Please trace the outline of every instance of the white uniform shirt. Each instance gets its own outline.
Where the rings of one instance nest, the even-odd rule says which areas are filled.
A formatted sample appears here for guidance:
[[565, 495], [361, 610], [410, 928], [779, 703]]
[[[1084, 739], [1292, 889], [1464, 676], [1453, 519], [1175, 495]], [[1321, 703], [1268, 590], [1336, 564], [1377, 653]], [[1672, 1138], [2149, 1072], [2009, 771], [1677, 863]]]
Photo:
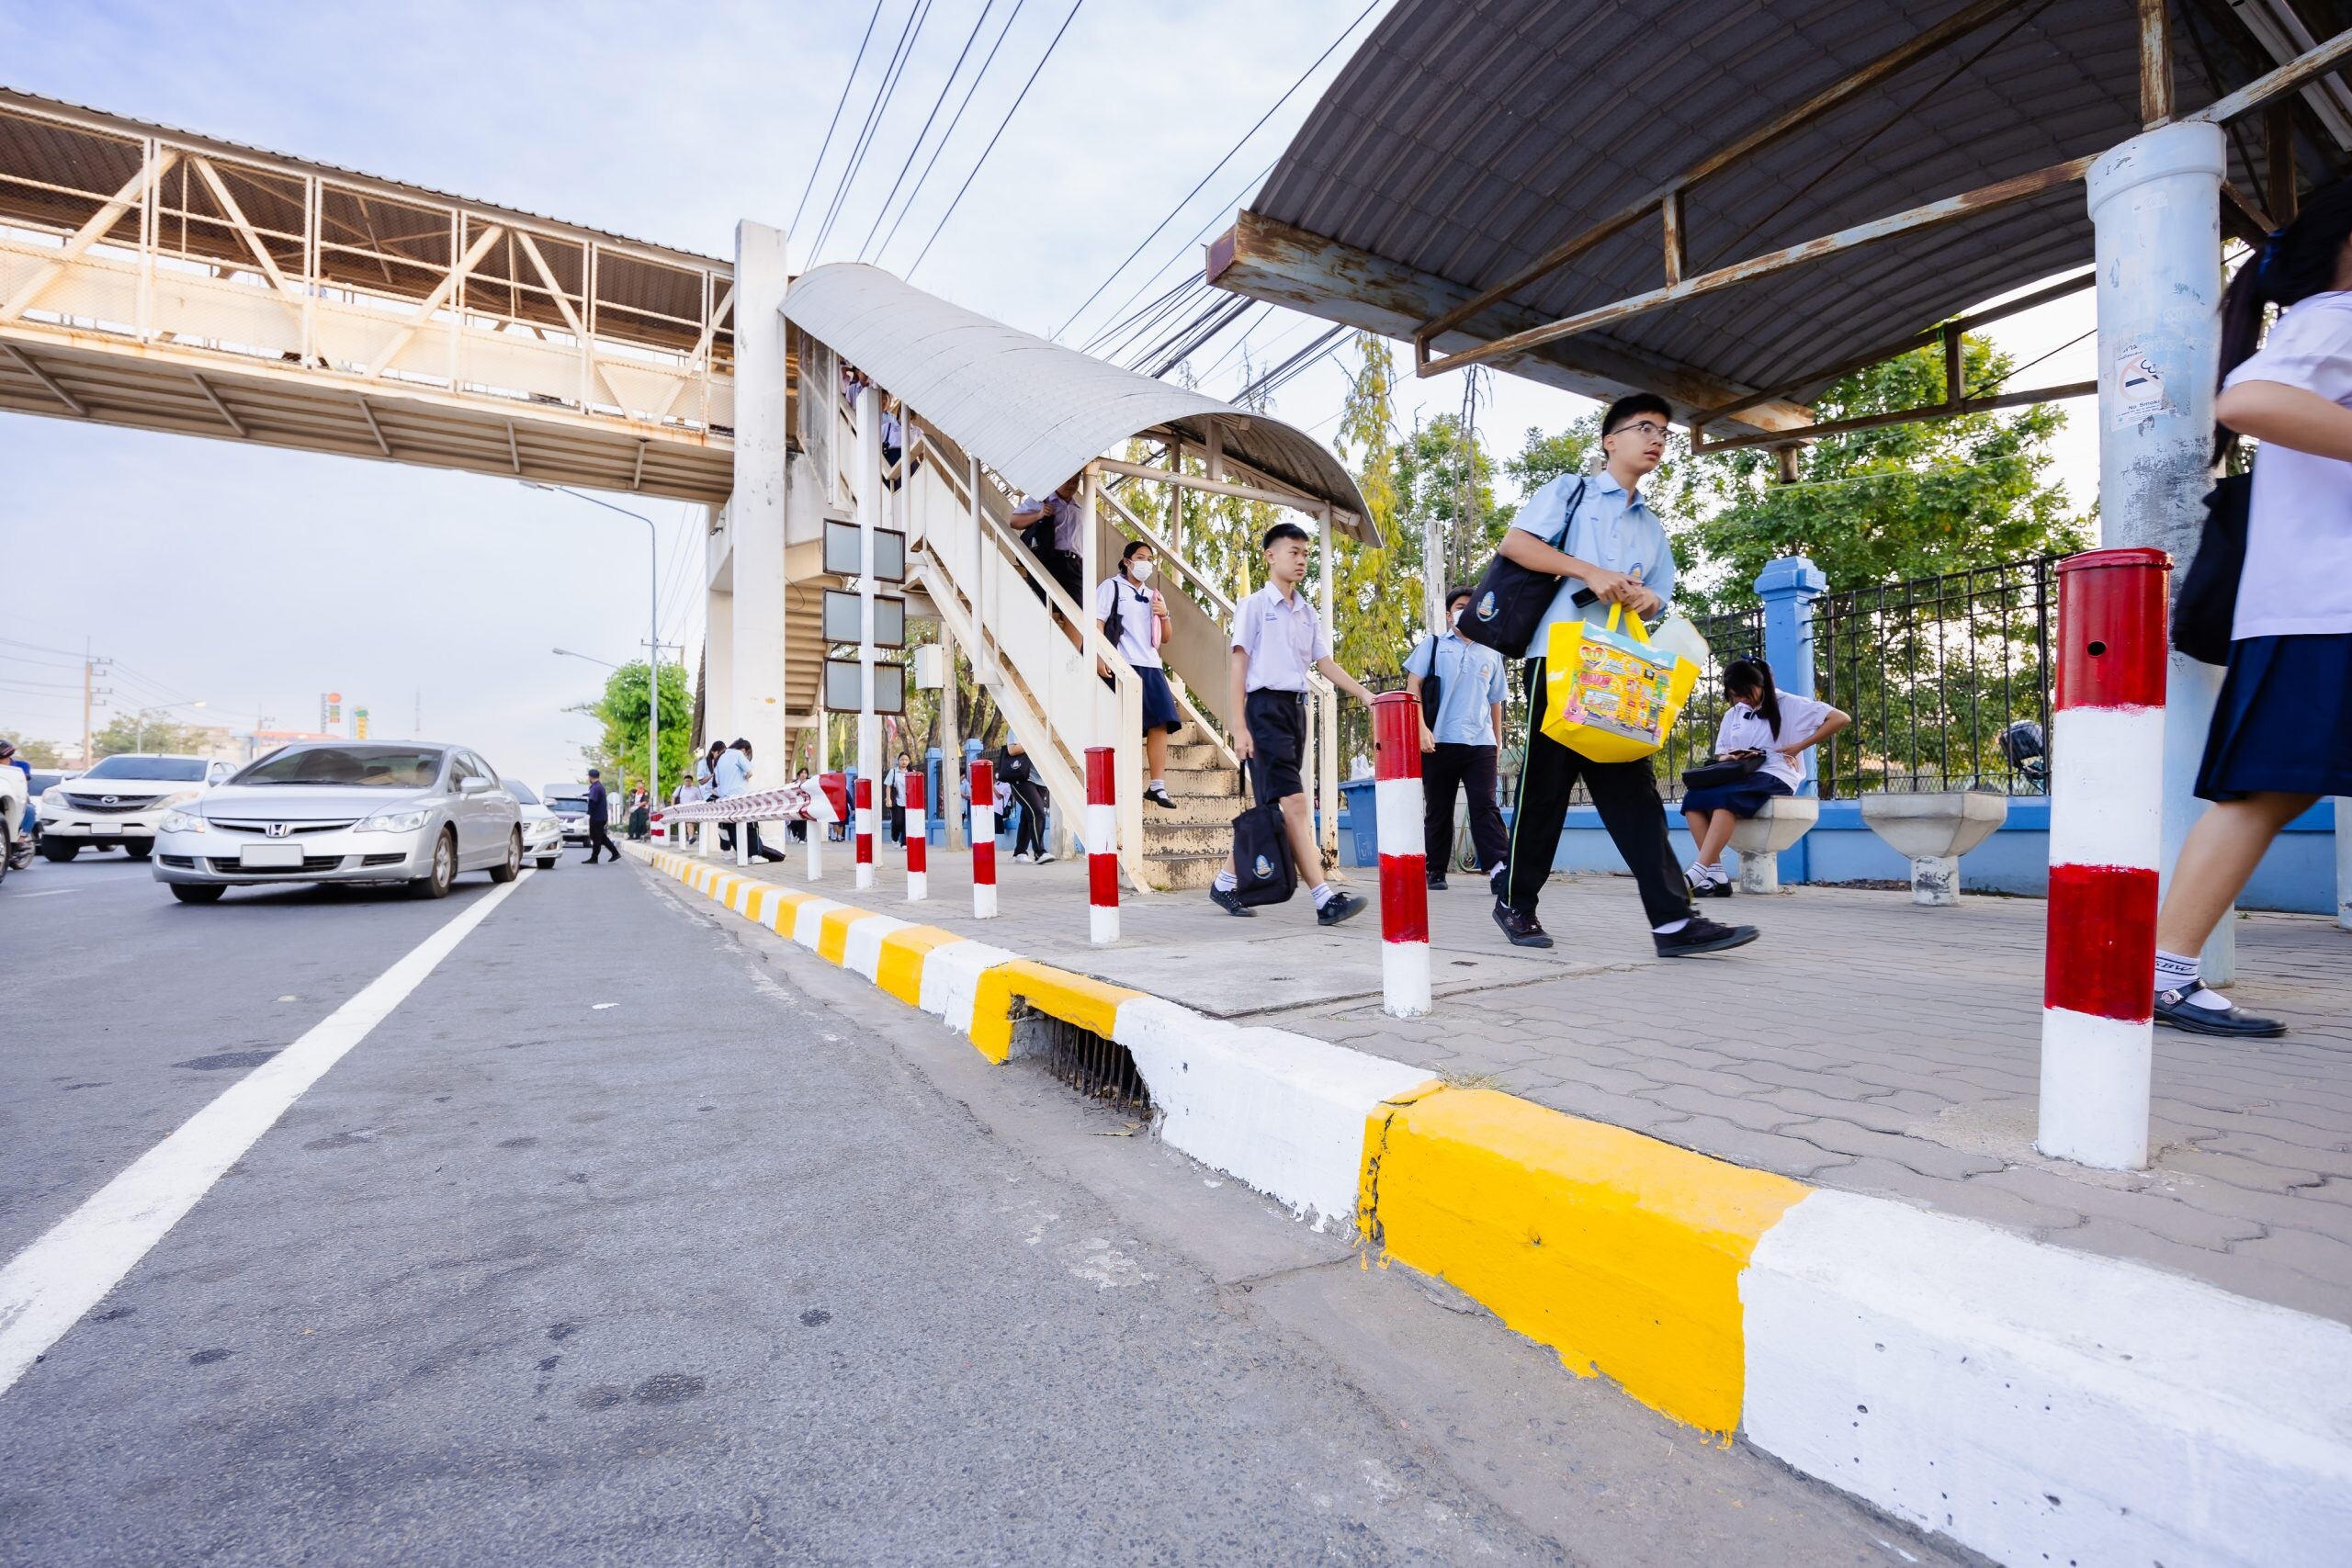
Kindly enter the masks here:
[[1295, 591], [1286, 597], [1272, 582], [1248, 596], [1238, 608], [1230, 645], [1249, 654], [1246, 691], [1273, 690], [1304, 694], [1307, 687], [1307, 671], [1333, 651], [1329, 637], [1304, 592]]
[[[2262, 445], [2256, 454], [2246, 545], [2232, 633], [2233, 638], [2352, 633], [2352, 463], [2272, 444]], [[2275, 322], [2263, 347], [2230, 373], [2226, 387], [2254, 380], [2283, 383], [2352, 407], [2352, 291], [2312, 295], [2290, 308]]]
[[1084, 515], [1081, 506], [1057, 494], [1049, 494], [1042, 497], [1027, 496], [1023, 499], [1017, 510], [1023, 512], [1044, 512], [1053, 518], [1055, 548], [1071, 554], [1081, 554]]
[[1108, 620], [1114, 602], [1120, 605], [1121, 635], [1116, 648], [1120, 655], [1134, 668], [1159, 668], [1163, 663], [1156, 647], [1157, 622], [1153, 613], [1152, 589], [1116, 575], [1099, 583], [1094, 597], [1094, 615], [1098, 622]]
[[1759, 712], [1744, 703], [1734, 702], [1720, 723], [1714, 749], [1719, 755], [1751, 750], [1764, 750], [1768, 756], [1758, 771], [1781, 780], [1793, 791], [1803, 785], [1804, 774], [1781, 756], [1779, 750], [1812, 735], [1831, 710], [1829, 705], [1780, 691], [1776, 693], [1782, 719], [1778, 738]]

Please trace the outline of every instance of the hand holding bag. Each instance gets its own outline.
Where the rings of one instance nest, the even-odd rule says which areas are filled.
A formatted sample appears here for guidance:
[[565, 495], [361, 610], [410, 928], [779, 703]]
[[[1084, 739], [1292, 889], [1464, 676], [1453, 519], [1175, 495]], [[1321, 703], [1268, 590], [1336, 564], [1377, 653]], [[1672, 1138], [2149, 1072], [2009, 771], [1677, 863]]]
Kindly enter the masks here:
[[1696, 681], [1699, 670], [1690, 660], [1651, 646], [1638, 616], [1626, 616], [1623, 605], [1611, 605], [1606, 626], [1595, 627], [1581, 619], [1554, 625], [1546, 655], [1543, 733], [1569, 749], [1598, 762], [1625, 761], [1645, 758], [1661, 750]]
[[[1238, 879], [1237, 899], [1246, 907], [1283, 903], [1293, 896], [1296, 878], [1287, 829], [1279, 801], [1250, 807], [1233, 818], [1233, 859]], [[1243, 786], [1249, 790], [1251, 761], [1242, 762]]]

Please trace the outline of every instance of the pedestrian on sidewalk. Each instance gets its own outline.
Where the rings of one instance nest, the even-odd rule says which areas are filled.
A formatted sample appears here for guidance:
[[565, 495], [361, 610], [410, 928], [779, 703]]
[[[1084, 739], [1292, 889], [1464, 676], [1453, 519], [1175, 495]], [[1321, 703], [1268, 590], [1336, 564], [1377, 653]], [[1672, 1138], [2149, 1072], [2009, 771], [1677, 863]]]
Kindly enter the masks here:
[[590, 853], [584, 863], [596, 864], [601, 852], [609, 850], [613, 862], [620, 858], [617, 846], [609, 836], [610, 800], [599, 769], [592, 767], [588, 772], [587, 805]]
[[650, 838], [650, 798], [647, 790], [640, 786], [632, 795], [628, 821], [628, 835], [632, 841], [644, 841]]
[[[1163, 668], [1159, 648], [1165, 642], [1169, 626], [1168, 611], [1160, 591], [1149, 586], [1157, 555], [1150, 543], [1136, 539], [1125, 544], [1117, 573], [1096, 586], [1093, 611], [1104, 637], [1135, 671], [1142, 689], [1142, 721], [1149, 774], [1143, 799], [1165, 809], [1176, 809], [1166, 785], [1168, 739], [1184, 727]], [[1098, 672], [1109, 682], [1112, 673], [1098, 660]]]
[[1804, 784], [1804, 754], [1820, 741], [1849, 727], [1851, 716], [1831, 705], [1777, 689], [1769, 662], [1760, 658], [1736, 658], [1724, 668], [1721, 683], [1730, 705], [1720, 722], [1714, 747], [1715, 761], [1753, 766], [1745, 776], [1730, 783], [1688, 790], [1682, 805], [1685, 821], [1697, 850], [1687, 874], [1693, 897], [1729, 897], [1733, 892], [1732, 881], [1720, 861], [1738, 821], [1752, 818], [1773, 798], [1791, 795]]
[[[717, 798], [723, 801], [750, 794], [752, 761], [751, 743], [739, 737], [720, 756], [715, 770]], [[757, 823], [747, 821], [740, 824], [740, 829], [748, 835], [748, 848], [752, 856], [767, 861], [780, 861], [785, 858], [783, 852], [763, 844]]]
[[1046, 851], [1045, 792], [1035, 776], [1034, 764], [1022, 745], [1009, 739], [997, 756], [995, 767], [999, 797], [999, 822], [1002, 823], [1006, 804], [1018, 807], [1014, 827], [1014, 861], [1041, 864], [1051, 863], [1057, 858]]
[[1428, 888], [1444, 890], [1454, 840], [1454, 804], [1458, 790], [1467, 788], [1469, 822], [1479, 870], [1491, 881], [1499, 877], [1507, 861], [1508, 840], [1498, 804], [1497, 765], [1506, 690], [1503, 657], [1493, 649], [1461, 637], [1455, 626], [1475, 597], [1470, 586], [1457, 585], [1449, 591], [1442, 635], [1425, 637], [1406, 660], [1407, 691], [1420, 700], [1423, 712], [1421, 729], [1425, 864]]
[[[804, 817], [791, 820], [787, 825], [787, 836], [789, 840], [796, 842], [806, 842], [808, 822]], [[795, 785], [808, 787], [810, 777], [809, 770], [803, 768], [797, 771], [794, 780]]]
[[[2352, 178], [2337, 180], [2308, 197], [2299, 215], [2240, 266], [2224, 297], [2217, 416], [2224, 452], [2242, 434], [2258, 440], [2225, 676], [2207, 739], [2195, 793], [2214, 805], [2195, 822], [2182, 846], [2158, 917], [2154, 1021], [2194, 1033], [2258, 1039], [2286, 1032], [2280, 1021], [2246, 1014], [2201, 985], [2199, 953], [2281, 829], [2325, 795], [2352, 795]], [[2286, 309], [2261, 342], [2264, 308], [2274, 303]]]
[[910, 760], [908, 753], [901, 751], [897, 756], [894, 767], [887, 772], [884, 778], [885, 811], [888, 839], [893, 845], [903, 846], [907, 837], [906, 816], [906, 798], [907, 782], [910, 773]]
[[[1513, 945], [1547, 948], [1554, 943], [1536, 918], [1540, 894], [1551, 872], [1573, 788], [1580, 779], [1636, 883], [1657, 954], [1679, 958], [1743, 945], [1758, 936], [1755, 927], [1727, 927], [1696, 915], [1667, 830], [1664, 806], [1649, 758], [1606, 763], [1585, 758], [1542, 731], [1550, 628], [1577, 618], [1605, 627], [1609, 605], [1652, 619], [1661, 615], [1675, 585], [1676, 563], [1667, 534], [1637, 488], [1664, 457], [1671, 409], [1661, 397], [1637, 392], [1612, 402], [1600, 423], [1604, 466], [1589, 477], [1564, 475], [1543, 487], [1522, 505], [1504, 537], [1499, 553], [1522, 567], [1560, 579], [1554, 597], [1532, 636], [1521, 673], [1528, 696], [1527, 736], [1505, 874], [1492, 914]], [[1582, 496], [1572, 516], [1567, 513], [1572, 491]]]
[[[1330, 637], [1300, 587], [1309, 561], [1309, 536], [1295, 524], [1279, 523], [1268, 529], [1261, 541], [1267, 570], [1267, 585], [1248, 596], [1237, 609], [1231, 637], [1231, 711], [1245, 716], [1234, 738], [1237, 760], [1250, 764], [1248, 771], [1257, 805], [1279, 801], [1296, 870], [1309, 881], [1319, 925], [1333, 926], [1366, 908], [1368, 900], [1333, 886], [1325, 877], [1300, 771], [1305, 752], [1306, 682], [1310, 669], [1368, 706], [1372, 694], [1333, 659]], [[1231, 855], [1212, 882], [1210, 899], [1232, 915], [1252, 917], [1256, 911], [1239, 901], [1238, 871]]]

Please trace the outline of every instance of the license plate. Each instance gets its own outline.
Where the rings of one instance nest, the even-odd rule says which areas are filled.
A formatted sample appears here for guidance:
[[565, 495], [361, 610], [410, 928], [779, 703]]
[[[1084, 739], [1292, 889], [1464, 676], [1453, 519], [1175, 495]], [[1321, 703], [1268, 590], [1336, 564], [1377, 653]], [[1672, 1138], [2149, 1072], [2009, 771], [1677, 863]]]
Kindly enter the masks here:
[[119, 836], [122, 830], [120, 824], [109, 822], [99, 822], [87, 825], [87, 830], [92, 837], [107, 837]]
[[240, 847], [239, 859], [242, 867], [255, 869], [280, 869], [300, 868], [304, 859], [304, 846], [295, 843], [248, 843]]

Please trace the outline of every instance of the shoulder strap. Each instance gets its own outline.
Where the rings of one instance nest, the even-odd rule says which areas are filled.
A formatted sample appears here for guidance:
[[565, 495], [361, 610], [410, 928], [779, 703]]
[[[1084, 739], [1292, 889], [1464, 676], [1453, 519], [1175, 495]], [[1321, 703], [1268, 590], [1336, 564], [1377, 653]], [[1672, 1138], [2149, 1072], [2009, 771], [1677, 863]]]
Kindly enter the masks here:
[[1560, 528], [1550, 542], [1551, 548], [1564, 549], [1566, 535], [1572, 526], [1589, 486], [1589, 476], [1580, 477], [1578, 484], [1564, 508], [1563, 519]]

